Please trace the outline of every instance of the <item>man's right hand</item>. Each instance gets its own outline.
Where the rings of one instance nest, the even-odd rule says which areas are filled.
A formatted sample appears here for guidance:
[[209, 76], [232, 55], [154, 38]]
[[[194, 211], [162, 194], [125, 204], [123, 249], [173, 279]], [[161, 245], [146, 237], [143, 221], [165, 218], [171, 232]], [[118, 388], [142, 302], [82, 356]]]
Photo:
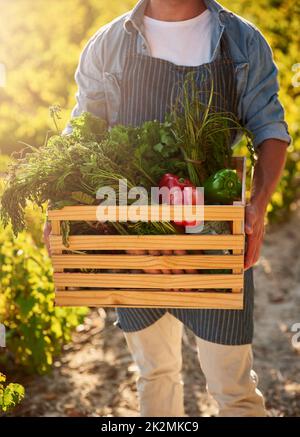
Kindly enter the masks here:
[[45, 223], [43, 232], [44, 242], [49, 255], [51, 258], [51, 253], [50, 242], [49, 237], [52, 230], [51, 223], [47, 221]]

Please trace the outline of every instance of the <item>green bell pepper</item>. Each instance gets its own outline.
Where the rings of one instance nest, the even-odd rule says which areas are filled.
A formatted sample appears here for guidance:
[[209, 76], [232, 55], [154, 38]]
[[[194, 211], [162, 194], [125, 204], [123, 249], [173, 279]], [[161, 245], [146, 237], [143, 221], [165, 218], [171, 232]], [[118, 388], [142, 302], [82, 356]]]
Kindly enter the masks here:
[[217, 172], [208, 178], [204, 183], [204, 193], [205, 201], [211, 203], [231, 204], [235, 200], [239, 199], [241, 195], [242, 189], [242, 185], [240, 180], [237, 174], [234, 170], [228, 169], [222, 169]]

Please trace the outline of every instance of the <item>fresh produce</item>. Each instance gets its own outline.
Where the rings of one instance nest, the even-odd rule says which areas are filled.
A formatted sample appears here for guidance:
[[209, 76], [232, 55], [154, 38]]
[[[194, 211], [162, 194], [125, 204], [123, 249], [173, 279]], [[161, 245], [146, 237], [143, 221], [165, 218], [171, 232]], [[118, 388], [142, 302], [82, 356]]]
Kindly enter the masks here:
[[[162, 195], [161, 203], [168, 203], [172, 205], [195, 205], [203, 203], [203, 199], [200, 193], [195, 186], [191, 183], [189, 179], [180, 178], [173, 174], [168, 173], [163, 176], [159, 183], [159, 188], [165, 187], [169, 189], [169, 199], [164, 199]], [[189, 226], [196, 226], [197, 222], [195, 221], [186, 221], [176, 221], [174, 222], [176, 225], [184, 227]]]
[[[149, 149], [158, 144], [154, 132], [163, 141], [162, 135], [165, 128], [162, 124], [154, 122], [148, 122], [145, 128], [134, 128], [117, 125], [108, 130], [104, 121], [89, 114], [85, 113], [72, 121], [73, 131], [70, 136], [54, 135], [39, 149], [31, 147], [23, 151], [20, 157], [10, 166], [1, 201], [1, 216], [4, 224], [11, 222], [16, 235], [25, 228], [25, 210], [29, 200], [42, 208], [46, 201], [50, 201], [51, 208], [61, 208], [68, 205], [91, 204], [98, 204], [96, 193], [100, 187], [107, 186], [114, 188], [118, 199], [120, 179], [127, 179], [128, 188], [141, 185], [148, 188], [152, 185], [151, 178], [154, 174], [160, 176], [169, 168], [167, 164], [162, 166], [163, 159], [160, 151], [155, 151], [157, 163], [162, 163], [160, 168], [154, 164], [150, 169], [146, 164], [145, 154], [140, 151], [145, 150], [144, 144], [146, 132], [151, 129], [153, 140]], [[108, 226], [111, 233], [115, 232], [124, 234], [138, 232], [138, 227], [148, 228], [147, 233], [173, 233], [177, 230], [169, 223], [149, 223], [138, 223], [134, 225], [130, 224], [112, 223]], [[84, 230], [88, 227], [96, 232], [101, 230], [94, 223], [76, 224], [76, 229], [79, 234], [81, 226]], [[65, 243], [70, 230], [68, 223], [64, 222], [62, 231]], [[140, 150], [139, 156], [134, 155]], [[162, 146], [166, 145], [161, 141]]]
[[176, 141], [182, 152], [183, 158], [187, 164], [188, 176], [192, 183], [196, 186], [203, 186], [204, 181], [211, 175], [223, 168], [231, 168], [232, 163], [231, 160], [233, 152], [232, 148], [232, 144], [238, 137], [245, 136], [247, 141], [247, 145], [252, 163], [254, 160], [254, 150], [252, 144], [252, 136], [250, 132], [241, 125], [234, 114], [226, 112], [218, 112], [213, 106], [214, 84], [212, 84], [207, 104], [203, 103], [203, 96], [197, 86], [194, 77], [195, 73], [191, 72], [187, 77], [175, 103], [170, 115], [170, 120], [173, 125], [173, 130]]
[[140, 183], [147, 188], [158, 185], [157, 183], [165, 173], [172, 173], [182, 177], [187, 176], [187, 164], [183, 158], [182, 152], [176, 139], [173, 130], [173, 125], [169, 120], [162, 123], [155, 121], [147, 121], [140, 128], [136, 130], [137, 134], [134, 155], [136, 165], [141, 173]]
[[[184, 85], [182, 98], [177, 101], [164, 122], [148, 121], [137, 127], [117, 125], [108, 127], [106, 122], [88, 113], [84, 113], [71, 121], [73, 130], [71, 135], [65, 136], [55, 134], [39, 148], [28, 146], [10, 166], [1, 201], [1, 215], [4, 225], [11, 221], [15, 235], [25, 228], [25, 211], [28, 200], [42, 208], [48, 200], [51, 208], [61, 208], [68, 205], [97, 204], [97, 192], [99, 188], [109, 186], [115, 190], [117, 202], [119, 197], [119, 179], [126, 179], [128, 189], [138, 186], [144, 186], [150, 193], [150, 188], [157, 185], [163, 176], [170, 173], [177, 176], [179, 187], [181, 179], [188, 180], [191, 187], [202, 186], [205, 180], [220, 170], [231, 166], [231, 153], [232, 133], [242, 132], [251, 139], [232, 114], [217, 113], [211, 106], [212, 94], [207, 105], [202, 103], [192, 77], [188, 76]], [[173, 233], [177, 231], [172, 223], [139, 223], [108, 223], [106, 231], [110, 233]], [[88, 222], [75, 225], [78, 233], [89, 227], [94, 232], [103, 232], [101, 228], [95, 223]], [[233, 188], [230, 192], [227, 182], [227, 191], [223, 189], [222, 202], [231, 201]], [[59, 108], [51, 107], [51, 115], [58, 129]], [[62, 226], [63, 237], [65, 242], [70, 231], [70, 223], [64, 222]], [[208, 186], [215, 187], [215, 181]]]
[[204, 194], [206, 201], [213, 203], [229, 204], [236, 200], [241, 196], [242, 188], [241, 182], [237, 174], [234, 170], [228, 169], [222, 169], [217, 172], [211, 176], [205, 181], [204, 186]]

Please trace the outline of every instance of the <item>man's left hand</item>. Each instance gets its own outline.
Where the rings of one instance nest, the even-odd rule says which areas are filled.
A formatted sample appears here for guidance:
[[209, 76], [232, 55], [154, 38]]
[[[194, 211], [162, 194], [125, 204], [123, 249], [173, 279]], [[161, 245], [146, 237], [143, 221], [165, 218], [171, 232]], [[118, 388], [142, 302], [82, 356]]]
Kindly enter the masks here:
[[250, 204], [246, 206], [245, 225], [245, 232], [247, 236], [247, 248], [245, 256], [245, 261], [244, 265], [245, 271], [251, 267], [258, 261], [264, 235], [264, 217], [265, 213], [264, 209], [258, 208], [255, 204]]

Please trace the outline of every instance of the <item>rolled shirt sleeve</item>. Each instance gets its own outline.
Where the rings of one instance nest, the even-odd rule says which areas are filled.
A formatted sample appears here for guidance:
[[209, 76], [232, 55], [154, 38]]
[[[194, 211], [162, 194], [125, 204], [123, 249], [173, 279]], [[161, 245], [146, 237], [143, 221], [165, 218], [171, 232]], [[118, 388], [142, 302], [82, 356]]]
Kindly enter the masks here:
[[[104, 83], [103, 62], [103, 58], [101, 54], [102, 43], [101, 45], [102, 29], [90, 39], [81, 54], [78, 66], [75, 74], [75, 78], [78, 88], [76, 95], [76, 105], [73, 110], [71, 116], [73, 118], [78, 116], [84, 112], [89, 112], [101, 118], [106, 119], [107, 117]], [[66, 135], [72, 132], [72, 128], [70, 122], [66, 127], [62, 133]]]
[[271, 138], [278, 139], [290, 143], [291, 138], [288, 132], [288, 128], [284, 118], [284, 109], [278, 98], [279, 85], [278, 80], [278, 69], [273, 59], [273, 55], [270, 47], [260, 32], [255, 29], [255, 33], [249, 45], [249, 73], [245, 93], [242, 99], [242, 103], [243, 125], [254, 135], [254, 147], [256, 148], [264, 141]]

